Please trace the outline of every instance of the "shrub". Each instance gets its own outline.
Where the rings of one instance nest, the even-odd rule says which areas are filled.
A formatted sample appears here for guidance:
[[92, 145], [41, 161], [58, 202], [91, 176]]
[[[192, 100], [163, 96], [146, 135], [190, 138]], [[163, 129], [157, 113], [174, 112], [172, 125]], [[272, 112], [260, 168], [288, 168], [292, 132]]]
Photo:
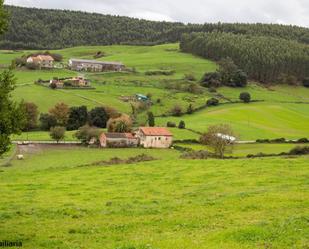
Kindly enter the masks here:
[[302, 83], [304, 87], [309, 87], [309, 77], [305, 77], [307, 78], [303, 79]]
[[217, 106], [219, 104], [219, 100], [215, 98], [210, 98], [212, 99], [208, 99], [206, 103], [207, 106]]
[[301, 138], [296, 141], [299, 143], [309, 143], [309, 139], [305, 138]]
[[181, 155], [181, 158], [186, 159], [206, 159], [211, 155], [208, 151], [202, 150], [198, 151], [194, 151], [186, 152]]
[[57, 144], [60, 140], [64, 139], [65, 135], [65, 128], [60, 126], [55, 126], [57, 127], [52, 127], [50, 130], [50, 136], [52, 139], [57, 141]]
[[216, 93], [217, 92], [216, 88], [212, 87], [211, 87], [207, 90], [211, 93]]
[[54, 82], [53, 82], [48, 86], [52, 89], [56, 89], [57, 88], [57, 84]]
[[194, 111], [193, 105], [191, 104], [190, 103], [187, 109], [187, 113], [186, 111], [187, 114], [192, 114]]
[[172, 75], [176, 72], [173, 70], [155, 70], [153, 71], [147, 71], [146, 70], [145, 75], [149, 76], [156, 75], [163, 75], [167, 76]]
[[249, 103], [251, 99], [251, 95], [247, 92], [242, 92], [241, 94], [240, 92], [239, 99], [241, 100], [245, 103]]
[[190, 81], [196, 81], [196, 79], [194, 75], [192, 74], [185, 74], [184, 77], [185, 80]]
[[182, 120], [181, 120], [178, 125], [178, 128], [181, 129], [185, 129], [185, 122]]
[[26, 63], [26, 68], [30, 70], [34, 70], [39, 69], [39, 66], [33, 63]]
[[221, 77], [219, 73], [217, 72], [212, 72], [208, 73], [205, 73], [201, 80], [201, 86], [205, 87], [209, 87], [216, 88], [220, 86], [221, 86]]
[[180, 116], [184, 113], [182, 113], [182, 109], [180, 105], [176, 105], [170, 110], [172, 111], [170, 111], [173, 116]]
[[101, 132], [100, 131], [98, 128], [89, 126], [90, 125], [85, 125], [81, 127], [80, 127], [76, 133], [75, 132], [75, 137], [81, 141], [83, 145], [84, 144], [89, 144], [90, 140], [94, 138], [98, 140], [99, 137]]
[[176, 127], [176, 123], [174, 122], [168, 121], [166, 126], [172, 128]]
[[289, 151], [289, 154], [292, 155], [305, 155], [309, 154], [309, 146], [297, 146], [295, 147]]

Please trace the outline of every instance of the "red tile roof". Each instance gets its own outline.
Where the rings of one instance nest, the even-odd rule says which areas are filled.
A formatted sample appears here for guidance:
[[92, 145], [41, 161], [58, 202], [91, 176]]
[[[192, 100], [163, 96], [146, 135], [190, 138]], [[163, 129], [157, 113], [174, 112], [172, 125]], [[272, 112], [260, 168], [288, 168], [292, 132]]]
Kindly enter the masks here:
[[140, 127], [140, 130], [147, 136], [172, 136], [172, 134], [167, 128], [163, 127]]

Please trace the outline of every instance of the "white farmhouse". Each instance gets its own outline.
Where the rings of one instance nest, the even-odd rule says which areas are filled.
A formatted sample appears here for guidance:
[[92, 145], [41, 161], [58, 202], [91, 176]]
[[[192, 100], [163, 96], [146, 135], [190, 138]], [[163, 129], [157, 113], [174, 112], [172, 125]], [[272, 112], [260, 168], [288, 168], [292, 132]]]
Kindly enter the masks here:
[[136, 135], [139, 139], [139, 144], [145, 148], [169, 148], [172, 144], [173, 140], [173, 136], [172, 134], [167, 128], [163, 127], [140, 127], [136, 133]]

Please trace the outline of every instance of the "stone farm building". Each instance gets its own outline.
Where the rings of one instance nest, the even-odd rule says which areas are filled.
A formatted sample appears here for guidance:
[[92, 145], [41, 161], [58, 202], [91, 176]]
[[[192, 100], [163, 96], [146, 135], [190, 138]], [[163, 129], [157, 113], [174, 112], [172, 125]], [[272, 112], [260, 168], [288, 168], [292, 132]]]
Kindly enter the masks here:
[[139, 139], [139, 144], [145, 148], [169, 148], [172, 144], [173, 140], [173, 136], [172, 134], [167, 128], [163, 127], [140, 127], [136, 133], [136, 137], [140, 138]]
[[99, 138], [101, 147], [121, 148], [130, 147], [137, 147], [138, 145], [138, 138], [135, 137], [134, 134], [130, 133], [102, 133]]
[[102, 133], [99, 138], [100, 146], [104, 148], [107, 147], [117, 148], [134, 147], [141, 146], [145, 148], [167, 148], [171, 147], [173, 140], [173, 136], [171, 132], [167, 128], [163, 127], [140, 127], [136, 132], [132, 133]]
[[90, 87], [91, 85], [90, 81], [81, 76], [76, 76], [78, 77], [74, 77], [65, 79], [56, 79], [50, 80], [50, 84], [56, 84], [57, 89], [58, 88], [69, 87]]
[[120, 62], [114, 62], [98, 61], [94, 60], [74, 59], [70, 59], [68, 65], [71, 70], [78, 71], [91, 71], [95, 72], [110, 71], [121, 71], [126, 67]]
[[37, 56], [32, 56], [28, 57], [26, 62], [28, 63], [32, 63], [37, 66], [41, 68], [53, 68], [53, 64], [54, 60], [52, 56], [48, 55], [35, 55]]

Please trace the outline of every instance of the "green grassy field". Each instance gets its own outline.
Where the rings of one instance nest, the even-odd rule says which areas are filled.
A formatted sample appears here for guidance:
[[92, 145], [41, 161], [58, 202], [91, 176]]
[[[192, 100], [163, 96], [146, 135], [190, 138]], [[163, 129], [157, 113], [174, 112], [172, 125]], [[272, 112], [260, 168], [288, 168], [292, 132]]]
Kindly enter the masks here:
[[[138, 115], [137, 120], [140, 125], [145, 125], [147, 111], [151, 111], [156, 115], [168, 114], [174, 105], [180, 105], [184, 112], [190, 104], [196, 107], [203, 106], [208, 99], [217, 93], [210, 93], [205, 89], [203, 93], [193, 94], [183, 90], [167, 89], [171, 84], [190, 84], [183, 80], [184, 74], [193, 74], [198, 81], [205, 72], [213, 71], [218, 67], [215, 63], [192, 55], [179, 52], [179, 44], [167, 44], [148, 47], [144, 46], [115, 46], [77, 47], [54, 51], [63, 55], [65, 63], [69, 58], [80, 58], [93, 59], [94, 54], [99, 51], [105, 52], [106, 56], [98, 60], [117, 61], [122, 61], [127, 67], [136, 69], [136, 73], [88, 73], [84, 75], [91, 80], [94, 90], [52, 90], [48, 88], [32, 84], [36, 80], [40, 78], [45, 80], [54, 77], [62, 77], [75, 75], [79, 73], [61, 69], [46, 71], [30, 71], [18, 69], [14, 71], [17, 78], [17, 87], [13, 93], [14, 99], [34, 102], [38, 105], [41, 112], [46, 112], [58, 102], [64, 102], [71, 106], [86, 105], [89, 109], [98, 106], [111, 106], [122, 112], [131, 113], [130, 103], [121, 100], [121, 96], [132, 96], [138, 93], [146, 95], [151, 93], [153, 105], [149, 109], [142, 112]], [[253, 100], [261, 100], [265, 102], [252, 103], [248, 105], [240, 104], [229, 104], [203, 110], [196, 113], [178, 118], [169, 117], [156, 119], [156, 125], [166, 125], [166, 121], [177, 121], [184, 120], [188, 128], [204, 132], [210, 124], [225, 123], [231, 124], [235, 131], [242, 140], [254, 140], [258, 138], [272, 138], [283, 137], [290, 138], [309, 137], [308, 125], [309, 121], [309, 88], [282, 85], [276, 86], [264, 87], [251, 82], [246, 88], [230, 88], [224, 87], [217, 89], [218, 93], [224, 96], [220, 101], [226, 103], [228, 98], [233, 101], [237, 100], [240, 92], [247, 91], [251, 94]], [[20, 56], [29, 51], [0, 51], [1, 64], [9, 65], [13, 58]], [[144, 75], [147, 70], [174, 70], [175, 74], [167, 76], [162, 75], [152, 76]], [[184, 140], [189, 136], [183, 134]], [[177, 140], [181, 137], [178, 133]]]
[[[309, 242], [308, 209], [308, 157], [255, 159], [247, 160], [179, 160], [179, 152], [172, 150], [116, 149], [53, 149], [49, 148], [25, 155], [25, 160], [21, 161], [12, 160], [11, 167], [0, 167], [0, 223], [0, 240], [21, 240], [24, 248], [34, 249], [75, 248], [138, 249], [153, 248], [157, 249], [220, 248], [232, 249], [253, 248], [306, 248]], [[117, 156], [124, 158], [144, 153], [154, 156], [158, 160], [130, 165], [116, 165], [105, 167], [83, 165]]]
[[274, 138], [283, 137], [291, 139], [294, 139], [302, 137], [308, 137], [309, 133], [309, 104], [275, 103], [260, 102], [258, 103], [221, 105], [221, 106], [208, 108], [193, 115], [188, 115], [178, 118], [173, 117], [161, 118], [157, 120], [158, 123], [163, 125], [168, 121], [173, 121], [177, 123], [181, 120], [186, 120], [186, 127], [197, 131], [204, 132], [207, 130], [207, 126], [210, 125], [220, 123], [229, 123], [238, 135], [239, 139], [244, 140], [254, 140], [257, 138]]

